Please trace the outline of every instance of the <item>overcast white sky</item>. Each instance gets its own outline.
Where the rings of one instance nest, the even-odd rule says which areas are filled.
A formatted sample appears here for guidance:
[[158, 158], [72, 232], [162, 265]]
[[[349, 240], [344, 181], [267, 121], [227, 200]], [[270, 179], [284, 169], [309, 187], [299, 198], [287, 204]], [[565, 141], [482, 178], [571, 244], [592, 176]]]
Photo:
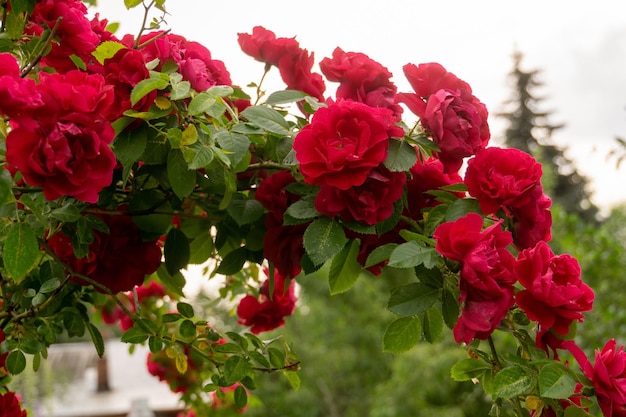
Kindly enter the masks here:
[[[166, 5], [170, 15], [167, 20], [172, 32], [201, 43], [211, 50], [213, 57], [224, 61], [235, 84], [245, 85], [260, 78], [264, 67], [241, 52], [237, 43], [237, 32], [249, 32], [258, 24], [284, 37], [296, 36], [302, 47], [315, 52], [316, 62], [331, 54], [336, 45], [347, 51], [363, 52], [386, 66], [394, 75], [394, 80], [402, 91], [410, 89], [402, 73], [402, 66], [407, 63], [438, 62], [471, 85], [476, 96], [484, 102], [492, 115], [502, 109], [502, 103], [511, 94], [506, 77], [512, 66], [512, 54], [515, 47], [525, 55], [524, 69], [539, 69], [544, 87], [537, 92], [546, 98], [540, 110], [552, 112], [551, 122], [567, 124], [554, 137], [555, 142], [570, 149], [569, 156], [576, 160], [581, 171], [592, 177], [595, 203], [604, 207], [626, 200], [626, 165], [618, 172], [613, 161], [607, 162], [606, 155], [615, 145], [614, 136], [626, 136], [626, 0], [569, 1], [565, 0], [525, 0], [521, 1], [493, 0], [389, 0], [385, 2], [369, 0], [317, 0], [313, 2], [286, 0], [239, 0], [234, 2], [199, 0], [168, 0]], [[126, 11], [122, 0], [99, 0], [101, 16], [122, 23], [118, 35], [137, 32], [142, 8]], [[503, 122], [492, 118], [491, 122], [493, 138], [502, 137]], [[328, 83], [327, 92], [334, 92], [335, 85]], [[283, 88], [275, 77], [276, 88]]]

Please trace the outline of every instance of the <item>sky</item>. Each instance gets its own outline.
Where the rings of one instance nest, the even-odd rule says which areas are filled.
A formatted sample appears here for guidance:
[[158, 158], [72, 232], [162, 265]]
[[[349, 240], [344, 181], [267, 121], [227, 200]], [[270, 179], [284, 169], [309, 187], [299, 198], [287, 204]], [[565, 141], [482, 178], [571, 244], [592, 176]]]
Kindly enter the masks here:
[[[250, 33], [253, 27], [259, 25], [273, 31], [280, 37], [296, 37], [302, 47], [315, 53], [316, 63], [339, 47], [345, 51], [362, 52], [387, 67], [394, 75], [393, 80], [402, 92], [411, 90], [402, 72], [402, 66], [408, 63], [438, 62], [471, 85], [474, 93], [489, 108], [493, 145], [498, 145], [506, 125], [493, 115], [503, 110], [503, 103], [512, 93], [507, 75], [512, 70], [514, 50], [524, 53], [523, 70], [539, 70], [538, 80], [544, 84], [536, 93], [543, 98], [537, 110], [551, 113], [549, 122], [566, 126], [553, 134], [553, 143], [567, 148], [566, 155], [575, 161], [580, 172], [589, 177], [594, 202], [606, 211], [612, 206], [626, 201], [626, 164], [617, 171], [615, 159], [606, 159], [610, 149], [619, 149], [614, 137], [626, 137], [626, 2], [622, 0], [569, 1], [565, 0], [525, 0], [516, 2], [504, 0], [389, 0], [385, 2], [368, 0], [320, 0], [305, 2], [290, 0], [239, 0], [235, 2], [217, 2], [205, 0], [167, 0], [167, 23], [172, 32], [203, 44], [211, 51], [213, 58], [224, 61], [234, 83], [243, 86], [253, 81], [259, 82], [264, 66], [241, 52], [237, 42], [237, 33]], [[126, 11], [122, 0], [100, 0], [97, 10], [102, 17], [121, 24], [117, 34], [137, 33], [143, 14], [143, 7]], [[285, 88], [274, 70], [266, 84], [268, 91]], [[333, 93], [336, 85], [327, 82], [327, 94]]]

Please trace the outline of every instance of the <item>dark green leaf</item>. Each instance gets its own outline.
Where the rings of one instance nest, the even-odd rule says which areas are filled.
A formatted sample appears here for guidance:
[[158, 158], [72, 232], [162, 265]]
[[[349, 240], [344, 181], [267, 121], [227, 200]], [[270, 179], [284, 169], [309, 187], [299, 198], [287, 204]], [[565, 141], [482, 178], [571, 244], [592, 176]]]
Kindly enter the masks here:
[[194, 170], [190, 170], [187, 163], [183, 157], [182, 152], [178, 149], [171, 149], [168, 155], [167, 162], [167, 173], [173, 190], [177, 197], [181, 199], [188, 196], [194, 189], [196, 185], [196, 173]]
[[241, 193], [233, 194], [233, 197], [227, 209], [227, 211], [230, 215], [237, 223], [240, 226], [253, 223], [261, 217], [264, 213], [264, 207], [260, 202], [252, 198], [248, 198]]
[[421, 320], [417, 317], [401, 317], [391, 322], [385, 331], [383, 338], [383, 350], [387, 352], [396, 353], [402, 353], [414, 347], [420, 340], [422, 331], [421, 326]]
[[80, 216], [80, 211], [78, 207], [74, 204], [67, 204], [63, 206], [55, 209], [50, 212], [50, 216], [55, 219], [64, 222], [69, 223], [77, 221]]
[[166, 288], [171, 291], [180, 296], [184, 296], [183, 289], [186, 283], [185, 278], [180, 271], [175, 272], [174, 274], [170, 274], [167, 270], [165, 264], [162, 264], [157, 271], [157, 275]]
[[239, 164], [240, 162], [249, 151], [250, 143], [248, 136], [242, 134], [225, 131], [221, 131], [213, 136], [230, 161], [232, 167]]
[[26, 358], [23, 352], [18, 350], [10, 352], [6, 359], [5, 365], [7, 370], [10, 374], [15, 375], [19, 374], [25, 370], [26, 364]]
[[243, 351], [246, 351], [248, 347], [248, 339], [238, 333], [232, 332], [226, 332], [226, 334], [229, 338], [235, 342], [241, 347]]
[[307, 253], [311, 260], [315, 265], [319, 265], [330, 259], [342, 250], [346, 243], [347, 239], [341, 226], [330, 218], [323, 217], [312, 222], [307, 228], [304, 234], [303, 240], [303, 244]]
[[224, 376], [226, 379], [229, 386], [240, 380], [250, 371], [252, 367], [247, 360], [240, 356], [232, 356], [227, 359], [224, 365]]
[[365, 267], [368, 268], [375, 265], [388, 260], [392, 253], [398, 245], [394, 243], [390, 243], [375, 248], [369, 255], [366, 262]]
[[441, 337], [444, 323], [442, 314], [440, 309], [437, 306], [429, 308], [422, 317], [422, 323], [424, 339], [430, 343], [434, 343]]
[[178, 302], [177, 305], [177, 309], [178, 311], [181, 315], [182, 316], [186, 318], [193, 318], [195, 314], [194, 311], [193, 307], [189, 304], [184, 302]]
[[219, 345], [215, 346], [213, 350], [216, 352], [221, 353], [240, 353], [241, 351], [241, 347], [233, 343], [226, 343]]
[[188, 264], [190, 256], [190, 250], [189, 241], [185, 234], [180, 229], [172, 228], [168, 233], [164, 245], [164, 250], [165, 264], [168, 272], [171, 276], [176, 273], [181, 269], [186, 268]]
[[240, 271], [247, 259], [247, 249], [243, 248], [238, 248], [230, 252], [224, 257], [222, 261], [217, 268], [216, 273], [224, 275], [232, 275]]
[[235, 390], [234, 395], [234, 399], [235, 405], [238, 409], [242, 409], [246, 406], [248, 401], [246, 389], [241, 385], [238, 385]]
[[60, 280], [57, 278], [53, 278], [43, 283], [39, 290], [39, 292], [45, 294], [50, 293], [56, 290], [60, 285]]
[[99, 357], [103, 357], [105, 351], [105, 347], [103, 338], [98, 328], [91, 323], [87, 323], [87, 329], [91, 337], [93, 343], [97, 353]]
[[494, 392], [498, 397], [507, 398], [513, 398], [527, 393], [532, 387], [534, 383], [533, 377], [524, 368], [517, 366], [512, 366], [503, 369], [496, 374], [494, 380]]
[[189, 264], [201, 264], [210, 258], [214, 251], [214, 244], [212, 236], [208, 233], [202, 233], [193, 240], [190, 245], [190, 253]]
[[412, 316], [420, 314], [424, 312], [432, 306], [439, 298], [439, 290], [420, 283], [411, 283], [395, 288], [391, 294], [388, 303], [387, 308], [396, 314], [404, 316]]
[[476, 378], [483, 374], [485, 371], [490, 369], [490, 366], [482, 360], [475, 358], [467, 358], [458, 362], [452, 367], [451, 372], [451, 376], [453, 380], [458, 381], [468, 381], [474, 378]]
[[191, 340], [195, 338], [197, 333], [195, 324], [190, 320], [188, 319], [184, 319], [180, 324], [179, 331], [181, 336], [185, 339]]
[[468, 213], [473, 212], [480, 214], [482, 214], [479, 207], [477, 200], [473, 199], [458, 199], [453, 203], [449, 206], [446, 212], [445, 221], [448, 222], [454, 221], [464, 216]]
[[121, 162], [124, 167], [129, 166], [138, 161], [146, 149], [148, 141], [147, 131], [143, 127], [122, 132], [116, 139], [113, 145], [117, 159]]
[[310, 197], [305, 197], [301, 199], [290, 205], [287, 209], [286, 213], [293, 218], [301, 220], [309, 220], [314, 218], [320, 216], [320, 214], [315, 207], [314, 202], [314, 197], [312, 196]]
[[133, 326], [124, 333], [121, 338], [121, 341], [125, 343], [134, 343], [132, 344], [142, 343], [147, 340], [149, 336], [141, 327], [137, 326]]
[[268, 352], [270, 360], [270, 363], [277, 369], [281, 369], [285, 367], [285, 356], [284, 352], [278, 349], [274, 348], [268, 348]]
[[442, 295], [442, 310], [444, 321], [449, 328], [452, 329], [456, 323], [458, 319], [459, 315], [459, 304], [456, 297], [450, 290], [444, 289]]
[[281, 114], [275, 110], [267, 107], [256, 106], [252, 106], [245, 109], [241, 114], [241, 115], [249, 121], [269, 132], [281, 135], [289, 135], [289, 124]]
[[249, 356], [265, 369], [270, 369], [271, 365], [268, 359], [260, 353], [255, 351], [251, 351], [247, 353]]
[[16, 281], [24, 277], [36, 264], [40, 255], [39, 246], [36, 235], [29, 225], [25, 223], [14, 223], [10, 228], [5, 241], [3, 250], [3, 254], [4, 265], [9, 275]]
[[390, 139], [389, 142], [388, 154], [384, 164], [390, 171], [395, 172], [407, 171], [415, 165], [417, 161], [417, 154], [415, 149], [403, 140]]
[[361, 266], [357, 260], [360, 245], [358, 240], [352, 240], [344, 246], [340, 253], [335, 256], [332, 261], [329, 273], [329, 283], [331, 296], [346, 291], [352, 287], [358, 278], [361, 272]]
[[148, 344], [150, 352], [154, 354], [159, 352], [163, 348], [163, 344], [160, 338], [155, 336], [150, 336], [148, 340]]
[[3, 169], [0, 173], [0, 206], [3, 206], [7, 204], [11, 203], [15, 201], [14, 195], [12, 191], [12, 178], [10, 173], [7, 169]]

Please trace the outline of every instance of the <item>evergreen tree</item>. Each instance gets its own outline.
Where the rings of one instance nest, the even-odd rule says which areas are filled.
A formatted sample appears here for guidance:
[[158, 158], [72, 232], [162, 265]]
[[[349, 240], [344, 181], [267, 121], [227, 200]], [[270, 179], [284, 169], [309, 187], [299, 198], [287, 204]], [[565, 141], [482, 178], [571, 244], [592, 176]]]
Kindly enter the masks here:
[[598, 208], [592, 203], [590, 193], [587, 189], [588, 179], [578, 172], [573, 161], [564, 155], [566, 150], [550, 142], [553, 131], [563, 127], [563, 124], [552, 124], [548, 121], [549, 113], [538, 111], [541, 98], [533, 94], [542, 84], [538, 79], [539, 70], [524, 71], [521, 67], [523, 54], [519, 52], [514, 52], [514, 67], [510, 74], [510, 79], [514, 82], [513, 97], [505, 103], [506, 110], [498, 115], [508, 120], [509, 125], [505, 132], [504, 142], [506, 146], [517, 148], [532, 155], [544, 166], [544, 187], [555, 203], [561, 205], [567, 212], [576, 214], [585, 222], [598, 223]]

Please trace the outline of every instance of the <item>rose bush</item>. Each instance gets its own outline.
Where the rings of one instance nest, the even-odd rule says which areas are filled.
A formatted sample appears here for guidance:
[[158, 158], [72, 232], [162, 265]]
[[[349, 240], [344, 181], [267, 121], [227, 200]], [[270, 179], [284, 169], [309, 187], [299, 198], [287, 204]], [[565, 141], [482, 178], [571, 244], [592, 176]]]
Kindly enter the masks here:
[[[280, 37], [261, 26], [237, 37], [243, 52], [266, 65], [253, 97], [232, 82], [225, 62], [214, 58], [207, 47], [161, 28], [162, 18], [135, 35], [116, 36], [99, 16], [88, 19], [86, 6], [79, 0], [43, 1], [3, 0], [0, 51], [0, 130], [2, 169], [0, 173], [0, 301], [0, 402], [3, 415], [25, 414], [10, 387], [10, 377], [25, 370], [27, 354], [38, 364], [61, 334], [90, 337], [99, 356], [105, 353], [100, 324], [120, 325], [123, 343], [149, 345], [148, 370], [178, 392], [192, 415], [207, 415], [216, 405], [245, 410], [261, 373], [280, 373], [296, 389], [300, 362], [291, 344], [280, 336], [264, 339], [261, 334], [287, 324], [298, 302], [297, 285], [303, 274], [326, 274], [332, 295], [349, 290], [361, 276], [380, 275], [387, 266], [405, 270], [406, 282], [392, 290], [386, 308], [397, 315], [382, 336], [384, 351], [404, 352], [422, 340], [434, 343], [449, 330], [469, 356], [452, 367], [454, 380], [476, 382], [494, 401], [493, 415], [587, 416], [594, 401], [606, 416], [626, 414], [624, 391], [624, 351], [610, 340], [591, 364], [575, 342], [576, 329], [593, 306], [594, 292], [582, 281], [580, 267], [573, 257], [551, 251], [551, 201], [541, 188], [541, 165], [521, 151], [489, 146], [488, 111], [466, 82], [437, 63], [408, 64], [402, 69], [413, 91], [399, 92], [388, 69], [365, 54], [338, 49], [319, 62], [321, 74], [314, 72], [315, 58], [293, 38]], [[186, 299], [186, 271], [190, 265], [204, 265], [208, 276], [223, 276], [218, 298], [226, 306], [205, 316]], [[263, 90], [262, 79], [275, 66], [288, 89], [268, 93]], [[153, 9], [165, 14], [165, 0], [156, 0], [145, 6], [146, 19]], [[420, 119], [410, 127], [402, 118], [404, 106]], [[560, 359], [571, 351], [580, 368]], [[326, 82], [339, 84], [333, 95], [328, 93]], [[228, 326], [228, 317], [237, 313], [238, 322]], [[124, 1], [130, 9], [142, 2]]]

